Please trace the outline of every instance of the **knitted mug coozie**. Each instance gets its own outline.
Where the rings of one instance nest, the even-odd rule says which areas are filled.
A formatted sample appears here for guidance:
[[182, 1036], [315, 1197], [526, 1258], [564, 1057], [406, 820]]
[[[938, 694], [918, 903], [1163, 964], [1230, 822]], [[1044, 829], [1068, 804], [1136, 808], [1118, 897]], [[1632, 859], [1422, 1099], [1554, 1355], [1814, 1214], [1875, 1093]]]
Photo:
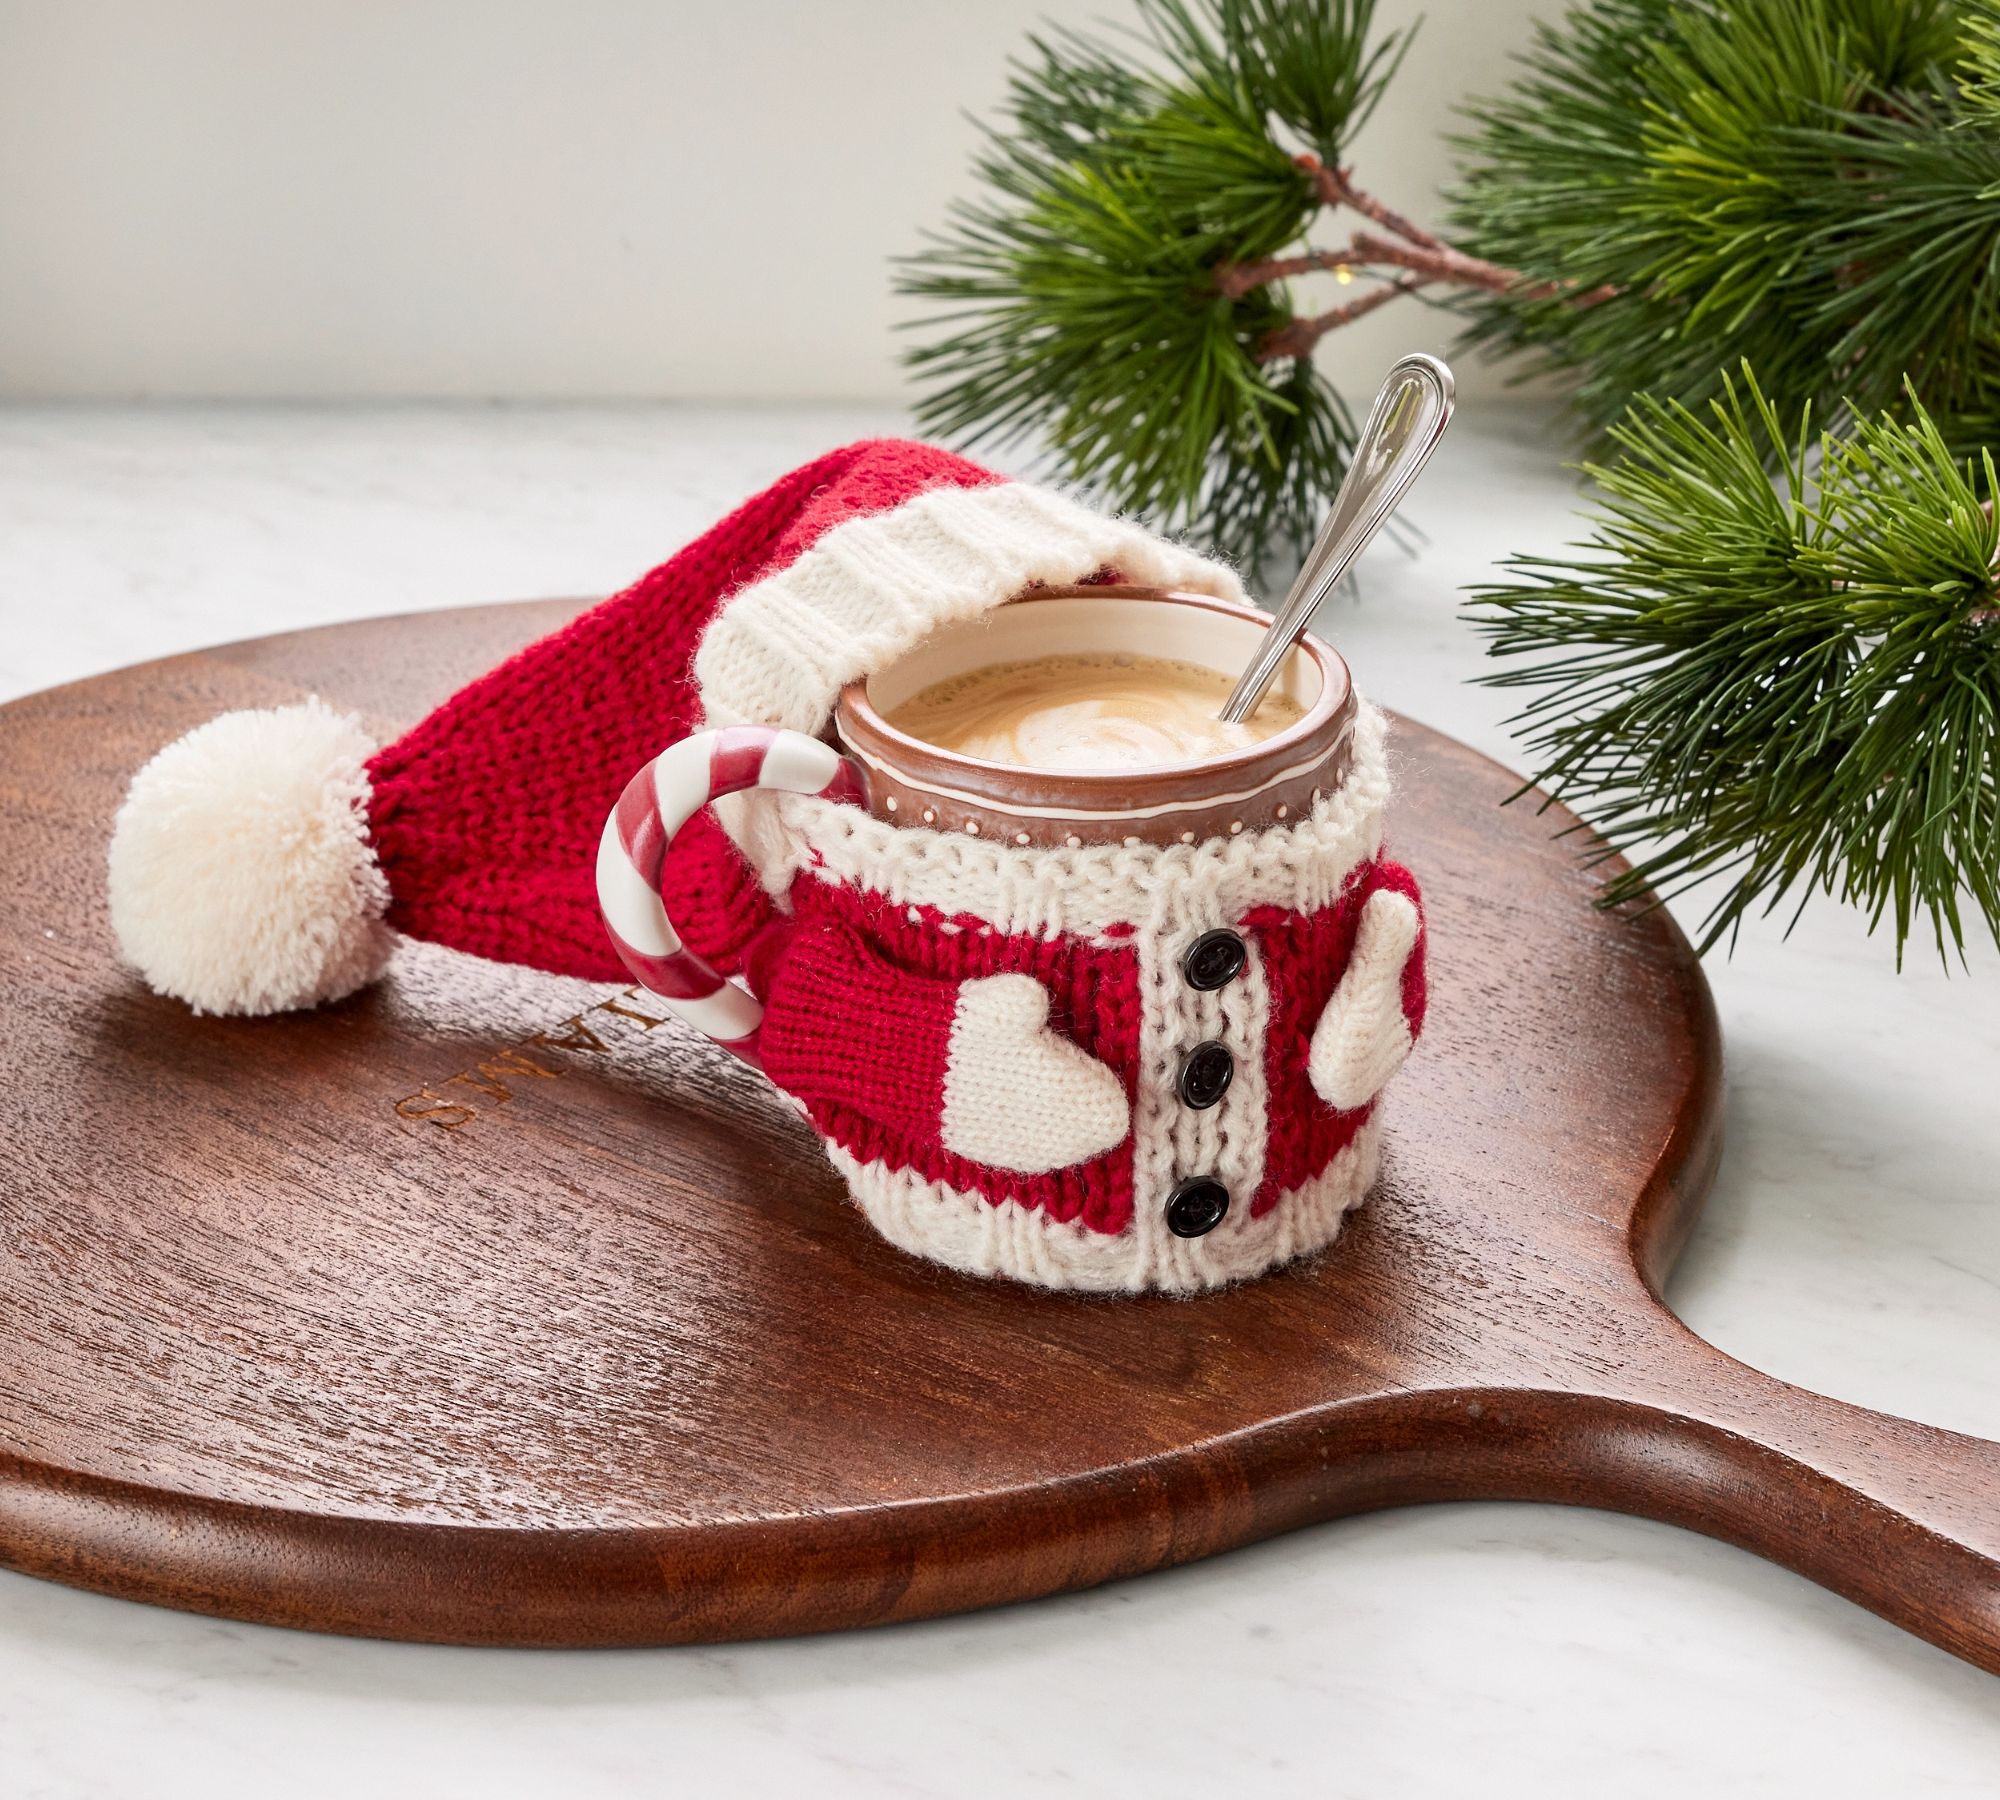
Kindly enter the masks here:
[[[206, 1012], [265, 1013], [337, 1000], [383, 974], [398, 935], [571, 976], [620, 980], [626, 969], [599, 908], [600, 868], [624, 863], [660, 912], [630, 924], [658, 992], [752, 1026], [739, 1042], [801, 1106], [862, 1210], [892, 1243], [956, 1267], [1068, 1289], [1190, 1291], [1253, 1275], [1329, 1242], [1375, 1178], [1379, 1096], [1421, 1029], [1425, 1000], [1423, 912], [1415, 881], [1381, 852], [1388, 779], [1382, 715], [1360, 703], [1345, 779], [1284, 825], [1191, 843], [1026, 847], [870, 817], [823, 748], [778, 753], [782, 780], [739, 768], [683, 802], [649, 826], [621, 797], [676, 739], [741, 726], [821, 739], [842, 686], [892, 664], [939, 627], [976, 618], [1029, 589], [1110, 579], [1241, 601], [1233, 572], [1136, 526], [925, 446], [884, 440], [848, 446], [790, 473], [631, 587], [472, 683], [384, 749], [320, 702], [215, 719], [167, 747], [134, 777], [110, 844], [110, 903], [122, 952], [152, 986]], [[603, 903], [623, 941], [633, 881], [611, 871]]]

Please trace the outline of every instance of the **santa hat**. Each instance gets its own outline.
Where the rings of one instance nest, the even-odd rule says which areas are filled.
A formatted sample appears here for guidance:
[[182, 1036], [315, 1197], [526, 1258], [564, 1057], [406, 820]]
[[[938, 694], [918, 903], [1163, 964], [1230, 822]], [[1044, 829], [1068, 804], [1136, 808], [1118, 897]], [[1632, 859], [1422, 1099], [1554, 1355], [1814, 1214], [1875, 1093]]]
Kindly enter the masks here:
[[[702, 724], [764, 723], [820, 733], [844, 684], [891, 663], [939, 625], [972, 617], [1030, 588], [1106, 577], [1242, 599], [1232, 571], [1130, 524], [924, 445], [886, 440], [852, 444], [790, 473], [635, 584], [470, 684], [393, 743], [377, 750], [356, 722], [320, 702], [220, 716], [163, 749], [133, 780], [109, 846], [110, 916], [124, 955], [153, 987], [208, 1013], [267, 1013], [337, 1000], [379, 976], [400, 933], [487, 958], [596, 980], [625, 978], [597, 911], [593, 859], [603, 823], [629, 777], [669, 742]], [[674, 918], [688, 946], [728, 973], [771, 913], [772, 901], [720, 824], [699, 817], [678, 837], [666, 879]]]

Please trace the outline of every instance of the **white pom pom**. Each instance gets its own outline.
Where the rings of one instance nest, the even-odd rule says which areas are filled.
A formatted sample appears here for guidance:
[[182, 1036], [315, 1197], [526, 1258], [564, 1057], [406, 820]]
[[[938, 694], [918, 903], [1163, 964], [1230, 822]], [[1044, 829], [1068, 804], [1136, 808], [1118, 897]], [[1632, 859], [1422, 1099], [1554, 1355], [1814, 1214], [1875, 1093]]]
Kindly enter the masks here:
[[374, 747], [357, 723], [314, 698], [303, 705], [223, 714], [166, 747], [134, 777], [108, 849], [111, 922], [124, 955], [156, 991], [181, 998], [199, 1012], [263, 1014], [337, 1000], [379, 976], [393, 940], [382, 920], [389, 891], [367, 839], [367, 759]]

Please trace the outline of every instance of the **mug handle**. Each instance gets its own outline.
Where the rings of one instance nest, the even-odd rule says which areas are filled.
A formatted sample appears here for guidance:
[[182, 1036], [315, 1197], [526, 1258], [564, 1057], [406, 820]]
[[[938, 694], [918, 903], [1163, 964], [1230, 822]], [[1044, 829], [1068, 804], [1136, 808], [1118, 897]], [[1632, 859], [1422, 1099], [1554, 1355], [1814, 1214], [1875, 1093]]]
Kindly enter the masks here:
[[663, 1001], [672, 1013], [751, 1064], [761, 1066], [756, 1046], [764, 1008], [748, 989], [723, 977], [705, 958], [685, 947], [662, 901], [665, 858], [677, 832], [715, 797], [752, 789], [767, 789], [859, 803], [866, 791], [859, 767], [823, 741], [796, 731], [764, 725], [701, 730], [670, 745], [631, 779], [606, 823], [598, 851], [596, 882], [601, 914], [618, 955], [640, 985]]

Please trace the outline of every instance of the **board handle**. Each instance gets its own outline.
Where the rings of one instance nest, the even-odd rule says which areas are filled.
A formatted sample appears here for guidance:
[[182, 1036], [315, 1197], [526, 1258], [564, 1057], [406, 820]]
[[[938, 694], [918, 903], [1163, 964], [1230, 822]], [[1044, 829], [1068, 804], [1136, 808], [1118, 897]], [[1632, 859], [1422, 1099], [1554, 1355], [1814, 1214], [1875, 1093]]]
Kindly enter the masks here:
[[1792, 1385], [1734, 1360], [1657, 1307], [1662, 1330], [1629, 1367], [1645, 1370], [1629, 1400], [1608, 1402], [1609, 1417], [1599, 1416], [1588, 1458], [1600, 1493], [1576, 1498], [1676, 1523], [1769, 1557], [1979, 1666], [2000, 1674], [2000, 1443], [1880, 1413]]

